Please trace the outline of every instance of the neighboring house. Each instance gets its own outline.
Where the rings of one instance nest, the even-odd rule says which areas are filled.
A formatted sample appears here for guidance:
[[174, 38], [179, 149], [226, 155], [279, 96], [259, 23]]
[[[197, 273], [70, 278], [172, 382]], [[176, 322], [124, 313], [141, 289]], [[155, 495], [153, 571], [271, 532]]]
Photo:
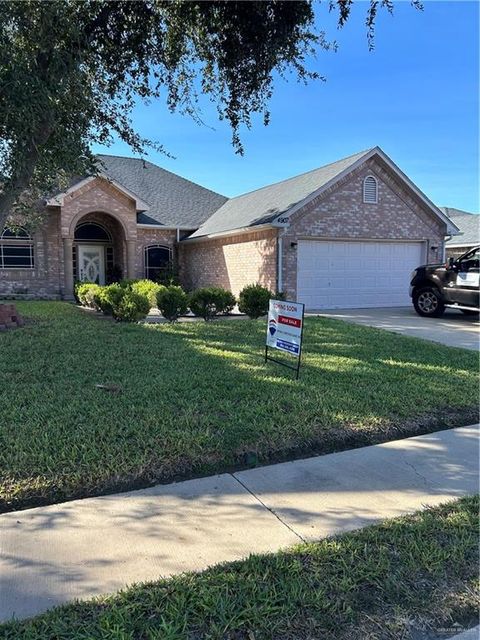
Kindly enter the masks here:
[[66, 191], [46, 202], [46, 223], [33, 236], [5, 231], [0, 241], [0, 295], [17, 294], [40, 297], [55, 296], [71, 300], [75, 281], [83, 279], [103, 283], [120, 276], [130, 278], [154, 277], [174, 264], [183, 285], [189, 289], [210, 285], [223, 286], [236, 294], [247, 284], [258, 282], [306, 304], [309, 309], [352, 307], [399, 306], [409, 304], [408, 287], [410, 273], [418, 264], [442, 259], [444, 236], [458, 232], [455, 224], [410, 181], [380, 148], [376, 147], [296, 177], [229, 199], [142, 160], [101, 155], [102, 174], [78, 180]]
[[440, 207], [443, 212], [448, 216], [459, 229], [458, 235], [453, 236], [446, 241], [445, 246], [447, 259], [451, 257], [456, 258], [474, 247], [480, 245], [480, 216], [477, 214], [466, 212], [458, 209], [446, 207]]

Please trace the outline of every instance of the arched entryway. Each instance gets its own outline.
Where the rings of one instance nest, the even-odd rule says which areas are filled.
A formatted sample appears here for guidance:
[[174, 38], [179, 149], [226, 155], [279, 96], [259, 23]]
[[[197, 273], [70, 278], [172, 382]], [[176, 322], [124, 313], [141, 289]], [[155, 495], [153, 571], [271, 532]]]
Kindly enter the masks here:
[[129, 276], [129, 253], [131, 243], [127, 241], [124, 226], [121, 221], [112, 215], [102, 212], [91, 212], [82, 216], [72, 223], [71, 274], [72, 282], [93, 282], [101, 285], [108, 284]]

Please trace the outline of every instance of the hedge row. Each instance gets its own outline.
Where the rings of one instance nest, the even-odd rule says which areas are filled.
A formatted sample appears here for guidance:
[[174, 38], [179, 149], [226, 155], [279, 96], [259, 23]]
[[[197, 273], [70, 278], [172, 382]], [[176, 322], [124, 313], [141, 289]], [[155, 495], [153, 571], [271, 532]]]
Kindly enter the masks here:
[[[164, 286], [148, 280], [126, 280], [106, 286], [89, 283], [84, 283], [76, 285], [76, 295], [79, 302], [84, 306], [96, 309], [121, 321], [135, 322], [145, 317], [155, 305], [167, 320], [173, 322], [190, 309], [194, 315], [209, 320], [216, 316], [229, 314], [237, 303], [237, 299], [230, 291], [217, 287], [202, 288], [188, 294], [179, 286]], [[275, 294], [263, 286], [256, 284], [246, 286], [240, 293], [238, 300], [239, 311], [253, 318], [261, 317], [268, 312], [269, 301], [272, 297], [283, 298], [282, 294]]]

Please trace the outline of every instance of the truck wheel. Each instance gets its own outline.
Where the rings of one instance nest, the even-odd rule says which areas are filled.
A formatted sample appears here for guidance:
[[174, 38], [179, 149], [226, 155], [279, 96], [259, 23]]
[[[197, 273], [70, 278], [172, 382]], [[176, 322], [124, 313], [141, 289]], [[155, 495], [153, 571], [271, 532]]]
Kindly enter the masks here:
[[445, 312], [445, 306], [437, 289], [429, 286], [421, 288], [415, 291], [413, 297], [413, 302], [415, 310], [420, 316], [427, 317], [439, 317]]

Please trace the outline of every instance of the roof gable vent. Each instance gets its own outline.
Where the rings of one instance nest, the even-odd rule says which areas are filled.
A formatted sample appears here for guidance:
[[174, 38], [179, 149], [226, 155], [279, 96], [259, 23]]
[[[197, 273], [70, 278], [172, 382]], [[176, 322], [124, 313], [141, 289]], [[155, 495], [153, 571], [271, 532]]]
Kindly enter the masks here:
[[363, 203], [372, 203], [376, 204], [378, 201], [378, 186], [376, 178], [373, 176], [368, 176], [364, 179], [363, 186]]

